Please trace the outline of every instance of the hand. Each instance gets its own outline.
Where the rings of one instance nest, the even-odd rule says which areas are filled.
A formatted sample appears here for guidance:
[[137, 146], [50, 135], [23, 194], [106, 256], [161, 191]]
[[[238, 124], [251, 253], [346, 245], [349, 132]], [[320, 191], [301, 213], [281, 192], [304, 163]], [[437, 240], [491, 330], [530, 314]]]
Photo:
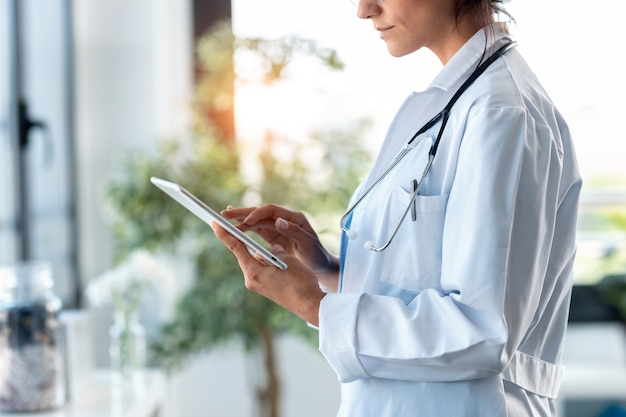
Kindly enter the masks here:
[[251, 255], [246, 246], [216, 223], [214, 222], [210, 224], [216, 235], [233, 253], [236, 257], [244, 276], [246, 288], [267, 298], [315, 326], [319, 326], [319, 309], [320, 303], [325, 294], [320, 288], [315, 274], [295, 257], [287, 253], [283, 247], [277, 244], [273, 245], [273, 253], [288, 264], [287, 270], [282, 270], [267, 264]]
[[224, 217], [238, 221], [238, 227], [243, 231], [253, 231], [263, 238], [270, 246], [279, 245], [285, 249], [290, 255], [295, 256], [318, 276], [319, 281], [329, 290], [336, 291], [338, 279], [339, 260], [324, 248], [315, 232], [303, 213], [292, 211], [282, 207], [270, 204], [259, 208], [230, 208], [221, 212]]

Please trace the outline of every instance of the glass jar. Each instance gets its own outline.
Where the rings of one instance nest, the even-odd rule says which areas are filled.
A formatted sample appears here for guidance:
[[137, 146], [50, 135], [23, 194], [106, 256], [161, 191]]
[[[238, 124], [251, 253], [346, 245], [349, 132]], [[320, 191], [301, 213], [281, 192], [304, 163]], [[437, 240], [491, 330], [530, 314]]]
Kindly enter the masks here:
[[111, 373], [113, 382], [119, 383], [128, 382], [136, 382], [142, 378], [146, 352], [146, 343], [145, 330], [138, 319], [138, 315], [136, 311], [116, 311], [114, 317], [114, 324], [109, 328], [110, 342], [109, 350], [111, 363]]
[[32, 261], [10, 266], [0, 266], [0, 411], [37, 411], [51, 409], [62, 405], [65, 401], [65, 383], [63, 350], [61, 340], [61, 330], [58, 318], [62, 305], [61, 301], [53, 292], [53, 282], [50, 264], [43, 261]]

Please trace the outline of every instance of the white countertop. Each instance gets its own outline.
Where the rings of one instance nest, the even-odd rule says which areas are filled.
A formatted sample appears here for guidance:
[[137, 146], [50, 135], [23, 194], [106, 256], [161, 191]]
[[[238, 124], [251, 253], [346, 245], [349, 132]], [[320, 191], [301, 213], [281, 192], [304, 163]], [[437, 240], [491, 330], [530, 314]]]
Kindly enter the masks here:
[[559, 396], [566, 399], [619, 399], [626, 400], [626, 367], [622, 366], [592, 365], [571, 364], [565, 367], [562, 384]]
[[[115, 384], [111, 382], [110, 374], [106, 371], [96, 371], [86, 386], [80, 389], [75, 397], [62, 407], [51, 411], [28, 413], [28, 417], [151, 417], [157, 414], [162, 404], [166, 391], [166, 378], [162, 372], [155, 370], [149, 370], [144, 373], [142, 380], [134, 383]], [[24, 417], [24, 413], [4, 413], [0, 412], [0, 416]]]

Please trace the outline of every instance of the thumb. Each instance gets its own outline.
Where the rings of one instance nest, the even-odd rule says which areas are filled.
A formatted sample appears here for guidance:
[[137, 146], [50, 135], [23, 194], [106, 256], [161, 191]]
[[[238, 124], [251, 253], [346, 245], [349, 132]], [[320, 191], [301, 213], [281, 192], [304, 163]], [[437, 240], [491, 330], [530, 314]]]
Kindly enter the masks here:
[[279, 256], [288, 255], [287, 251], [286, 250], [282, 245], [278, 244], [275, 244], [271, 246], [272, 252], [275, 255]]

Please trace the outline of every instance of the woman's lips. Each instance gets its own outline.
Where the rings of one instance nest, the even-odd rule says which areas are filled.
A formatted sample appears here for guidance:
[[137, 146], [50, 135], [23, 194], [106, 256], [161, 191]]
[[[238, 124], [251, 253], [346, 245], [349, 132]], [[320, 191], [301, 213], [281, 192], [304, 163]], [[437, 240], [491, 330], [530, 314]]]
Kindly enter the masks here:
[[377, 29], [380, 33], [380, 37], [381, 39], [385, 37], [391, 30], [394, 27], [385, 27], [383, 28], [377, 28]]

